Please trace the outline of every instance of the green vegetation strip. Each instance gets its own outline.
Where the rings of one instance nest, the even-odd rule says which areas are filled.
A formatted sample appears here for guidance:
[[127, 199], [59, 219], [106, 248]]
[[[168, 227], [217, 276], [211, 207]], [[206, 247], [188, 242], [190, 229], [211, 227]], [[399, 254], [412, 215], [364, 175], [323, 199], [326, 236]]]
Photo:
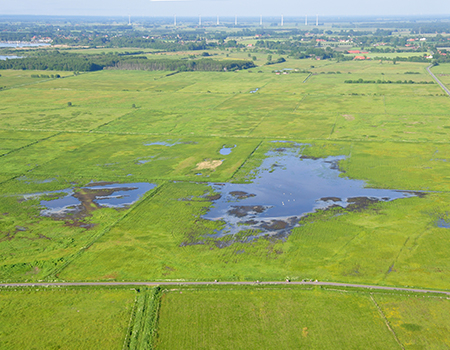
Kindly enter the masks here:
[[137, 289], [139, 295], [137, 299], [137, 309], [134, 314], [134, 322], [127, 346], [131, 350], [144, 349], [142, 350], [153, 349], [153, 345], [156, 334], [156, 329], [160, 304], [161, 293], [161, 289], [159, 286], [151, 289]]

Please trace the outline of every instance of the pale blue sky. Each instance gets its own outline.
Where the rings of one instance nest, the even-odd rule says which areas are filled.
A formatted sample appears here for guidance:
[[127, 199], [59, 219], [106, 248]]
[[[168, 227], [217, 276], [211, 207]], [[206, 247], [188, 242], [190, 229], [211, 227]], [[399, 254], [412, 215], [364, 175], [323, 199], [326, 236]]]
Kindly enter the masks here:
[[61, 0], [20, 0], [14, 1], [0, 0], [0, 15], [14, 15], [18, 14], [37, 15], [61, 15], [124, 16], [130, 14], [136, 16], [171, 16], [175, 14], [179, 16], [235, 16], [277, 16], [282, 14], [286, 16], [322, 15], [327, 16], [380, 15], [441, 15], [450, 14], [450, 0], [432, 0], [428, 1], [410, 0], [320, 0], [313, 1], [297, 0], [189, 0], [180, 1], [162, 0], [157, 1], [145, 0], [73, 0], [69, 1]]

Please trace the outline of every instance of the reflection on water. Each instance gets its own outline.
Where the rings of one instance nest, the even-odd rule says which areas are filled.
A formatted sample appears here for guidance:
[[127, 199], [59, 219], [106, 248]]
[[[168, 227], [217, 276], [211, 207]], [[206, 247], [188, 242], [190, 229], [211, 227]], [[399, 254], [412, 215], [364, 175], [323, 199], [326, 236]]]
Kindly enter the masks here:
[[283, 237], [290, 233], [291, 229], [297, 225], [301, 217], [318, 209], [325, 209], [333, 206], [348, 207], [360, 207], [378, 201], [386, 201], [413, 196], [413, 193], [382, 189], [365, 188], [365, 181], [340, 177], [338, 162], [346, 157], [341, 156], [322, 158], [310, 158], [299, 155], [301, 148], [279, 148], [268, 153], [267, 157], [256, 171], [256, 177], [251, 184], [235, 184], [229, 183], [211, 184], [214, 190], [220, 194], [219, 198], [213, 201], [213, 207], [202, 218], [213, 220], [221, 220], [225, 221], [225, 227], [212, 236], [219, 237], [247, 230], [253, 230], [250, 238], [263, 235], [274, 235]]
[[68, 189], [57, 191], [45, 192], [33, 195], [34, 197], [46, 195], [49, 196], [57, 194], [65, 194], [58, 198], [47, 200], [41, 200], [40, 203], [45, 209], [41, 211], [41, 215], [48, 216], [55, 216], [59, 217], [74, 214], [86, 213], [102, 207], [117, 208], [122, 208], [130, 206], [135, 202], [144, 194], [158, 185], [150, 183], [130, 183], [126, 184], [110, 183], [93, 183], [84, 187], [76, 189]]

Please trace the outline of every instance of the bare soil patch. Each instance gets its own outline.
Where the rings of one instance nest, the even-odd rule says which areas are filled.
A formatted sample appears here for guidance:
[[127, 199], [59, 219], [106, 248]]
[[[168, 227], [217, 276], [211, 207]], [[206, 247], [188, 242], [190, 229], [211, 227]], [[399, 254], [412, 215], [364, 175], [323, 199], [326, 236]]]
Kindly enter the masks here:
[[209, 169], [213, 170], [215, 169], [222, 164], [223, 161], [221, 160], [206, 160], [197, 164], [197, 170]]

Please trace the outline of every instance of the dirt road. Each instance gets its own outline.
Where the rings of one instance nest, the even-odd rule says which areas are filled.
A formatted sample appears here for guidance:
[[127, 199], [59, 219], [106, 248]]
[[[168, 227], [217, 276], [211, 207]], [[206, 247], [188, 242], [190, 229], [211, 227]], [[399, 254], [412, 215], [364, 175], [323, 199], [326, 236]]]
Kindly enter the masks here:
[[433, 66], [431, 65], [427, 67], [427, 70], [428, 72], [433, 78], [442, 88], [450, 97], [450, 92], [444, 84], [432, 73], [430, 69]]
[[166, 281], [151, 282], [131, 281], [129, 282], [45, 282], [23, 283], [0, 283], [0, 287], [12, 287], [35, 286], [138, 286], [143, 285], [147, 286], [168, 285], [174, 286], [179, 285], [306, 285], [323, 286], [346, 287], [362, 288], [370, 290], [375, 290], [400, 291], [420, 293], [434, 293], [448, 295], [450, 296], [450, 291], [425, 289], [398, 287], [394, 287], [371, 285], [354, 284], [331, 282], [300, 282], [294, 281], [290, 282], [286, 281], [251, 281], [242, 282], [220, 281], [216, 282], [212, 281], [192, 282], [176, 281], [164, 282]]

